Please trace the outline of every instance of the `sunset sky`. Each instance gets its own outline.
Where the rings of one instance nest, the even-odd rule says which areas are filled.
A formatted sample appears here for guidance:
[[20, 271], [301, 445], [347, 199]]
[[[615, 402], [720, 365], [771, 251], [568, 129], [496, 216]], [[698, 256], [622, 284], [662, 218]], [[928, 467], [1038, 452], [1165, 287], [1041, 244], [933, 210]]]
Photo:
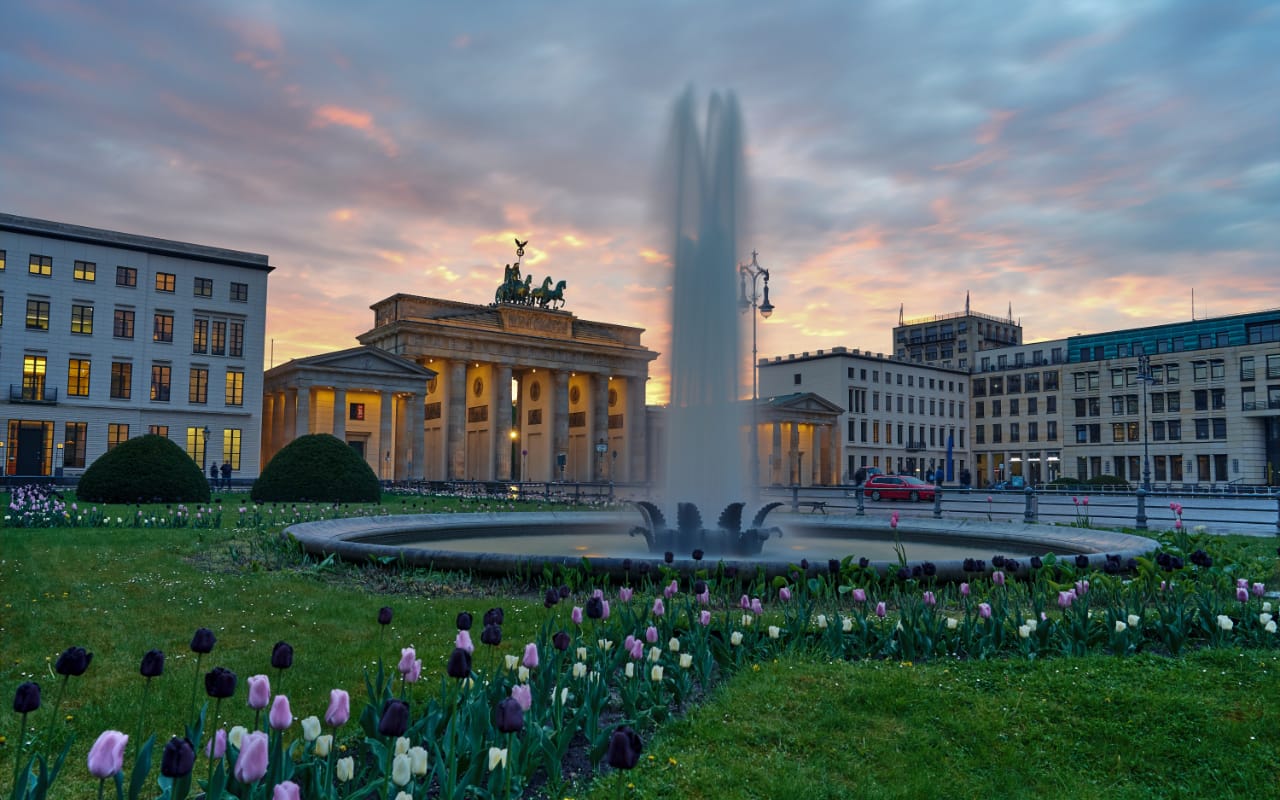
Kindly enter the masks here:
[[[647, 347], [665, 351], [670, 272], [656, 176], [674, 102], [683, 89], [735, 91], [743, 111], [751, 197], [743, 256], [772, 269], [773, 317], [759, 326], [762, 357], [840, 346], [887, 352], [901, 303], [908, 318], [963, 310], [966, 291], [975, 311], [1021, 318], [1028, 341], [1187, 319], [1200, 317], [1280, 306], [1280, 4], [1272, 2], [1031, 1], [987, 2], [641, 2], [213, 1], [5, 0], [0, 41], [0, 211], [268, 254], [273, 265], [266, 336], [274, 362], [355, 345], [354, 336], [372, 326], [371, 303], [398, 292], [490, 303], [517, 237], [530, 240], [526, 270], [568, 281], [566, 309], [581, 317], [644, 327]], [[649, 400], [666, 398], [666, 358], [656, 361]]]

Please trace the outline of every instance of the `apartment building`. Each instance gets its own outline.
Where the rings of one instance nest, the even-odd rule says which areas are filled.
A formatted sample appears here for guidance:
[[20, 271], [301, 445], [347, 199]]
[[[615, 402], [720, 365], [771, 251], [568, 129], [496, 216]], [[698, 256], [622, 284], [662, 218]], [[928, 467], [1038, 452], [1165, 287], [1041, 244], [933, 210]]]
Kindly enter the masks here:
[[1016, 346], [1023, 343], [1022, 326], [1012, 318], [1012, 308], [1006, 318], [971, 311], [967, 295], [964, 311], [904, 320], [901, 308], [898, 325], [893, 329], [893, 352], [896, 357], [913, 362], [935, 364], [967, 371], [975, 368], [981, 351]]
[[230, 462], [236, 478], [254, 478], [258, 473], [267, 280], [271, 269], [267, 256], [0, 213], [0, 363], [8, 377], [8, 392], [2, 395], [7, 425], [0, 446], [4, 476], [36, 478], [78, 473], [102, 453], [133, 436], [152, 433], [168, 436], [205, 469], [211, 462]]
[[981, 486], [1019, 476], [1033, 484], [1051, 481], [1062, 475], [1062, 371], [1066, 362], [1067, 340], [1055, 340], [979, 352], [971, 379], [971, 446], [974, 463], [974, 485]]

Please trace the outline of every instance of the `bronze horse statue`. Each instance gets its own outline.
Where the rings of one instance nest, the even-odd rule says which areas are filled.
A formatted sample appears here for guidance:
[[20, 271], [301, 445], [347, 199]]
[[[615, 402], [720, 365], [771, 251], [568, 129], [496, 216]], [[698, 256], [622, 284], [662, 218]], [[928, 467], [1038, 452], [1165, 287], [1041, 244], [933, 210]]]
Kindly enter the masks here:
[[552, 280], [550, 276], [547, 276], [540, 287], [532, 290], [532, 300], [541, 308], [558, 308], [564, 304], [563, 292], [567, 284], [567, 280], [560, 280], [552, 289], [551, 284]]

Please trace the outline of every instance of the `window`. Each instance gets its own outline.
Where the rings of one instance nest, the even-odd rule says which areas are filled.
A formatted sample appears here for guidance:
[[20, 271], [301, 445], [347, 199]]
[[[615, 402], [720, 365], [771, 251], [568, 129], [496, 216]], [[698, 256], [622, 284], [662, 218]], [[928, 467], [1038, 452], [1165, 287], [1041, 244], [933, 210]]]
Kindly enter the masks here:
[[248, 296], [248, 283], [230, 282], [230, 300], [237, 302], [247, 302]]
[[1172, 413], [1180, 411], [1180, 392], [1170, 392], [1166, 394], [1165, 402], [1167, 411]]
[[148, 425], [148, 433], [152, 435], [156, 435], [168, 438], [169, 426], [165, 425], [153, 425]]
[[111, 376], [110, 397], [116, 399], [129, 399], [131, 395], [132, 364], [128, 362], [113, 362], [111, 368]]
[[1125, 441], [1125, 424], [1121, 422], [1112, 423], [1113, 432], [1112, 437], [1112, 442], [1121, 442]]
[[1127, 435], [1128, 441], [1133, 442], [1139, 441], [1139, 435], [1140, 431], [1138, 422], [1135, 421], [1127, 423]]
[[118, 423], [108, 423], [108, 437], [107, 450], [109, 451], [129, 438], [129, 425]]
[[1255, 379], [1254, 356], [1244, 356], [1240, 358], [1240, 381], [1251, 381]]
[[151, 372], [151, 382], [150, 399], [153, 401], [168, 402], [170, 398], [171, 366], [162, 364], [153, 364]]
[[1225, 379], [1225, 360], [1221, 359], [1211, 359], [1209, 362], [1210, 380], [1219, 381]]
[[1030, 372], [1023, 375], [1023, 384], [1026, 392], [1030, 393], [1040, 391], [1040, 374], [1036, 372]]
[[155, 313], [154, 317], [153, 336], [153, 341], [158, 342], [173, 342], [173, 328], [174, 318], [172, 314]]
[[1000, 400], [993, 400], [991, 403], [991, 415], [994, 419], [1002, 416], [1002, 404]]
[[1006, 380], [1006, 391], [1010, 394], [1016, 394], [1021, 393], [1021, 375], [1009, 375]]
[[241, 445], [242, 433], [241, 429], [228, 428], [223, 430], [222, 460], [225, 462], [230, 462], [233, 470], [239, 470], [241, 462]]
[[50, 303], [46, 300], [28, 299], [27, 304], [26, 328], [32, 330], [49, 330], [49, 317]]
[[176, 292], [176, 275], [164, 272], [157, 272], [155, 278], [155, 290], [159, 292], [172, 293]]
[[64, 467], [83, 468], [85, 464], [87, 433], [87, 422], [66, 422], [64, 429], [64, 452], [63, 463]]
[[3, 271], [5, 269], [6, 259], [6, 250], [0, 250], [0, 271]]
[[71, 332], [75, 334], [91, 335], [93, 328], [93, 321], [94, 307], [91, 305], [81, 305], [73, 304], [71, 318]]
[[1208, 390], [1193, 390], [1194, 410], [1199, 411], [1204, 411], [1208, 410]]
[[986, 379], [982, 378], [977, 378], [972, 383], [972, 395], [975, 397], [981, 397], [986, 396]]
[[1153, 421], [1151, 424], [1152, 440], [1157, 441], [1163, 441], [1165, 438], [1165, 422], [1161, 421]]
[[244, 353], [244, 330], [245, 326], [243, 322], [236, 322], [234, 321], [230, 323], [230, 333], [228, 347], [228, 355], [232, 357], [243, 357]]
[[117, 338], [134, 339], [135, 312], [130, 309], [117, 309], [114, 311], [113, 332], [113, 336]]
[[985, 418], [985, 401], [976, 401], [974, 408], [974, 419], [980, 419]]
[[3, 306], [4, 296], [0, 293], [0, 325], [4, 324], [3, 323]]
[[1002, 434], [1002, 427], [998, 424], [992, 425], [991, 438], [992, 444], [1002, 443], [1003, 439]]
[[44, 395], [47, 366], [47, 359], [43, 356], [25, 355], [23, 362], [23, 382], [22, 387], [23, 399], [32, 400], [44, 400]]
[[194, 277], [194, 296], [199, 297], [207, 297], [211, 298], [213, 295], [213, 280], [208, 278]]
[[46, 277], [51, 277], [52, 269], [52, 257], [34, 254], [31, 254], [29, 261], [29, 274]]
[[[1056, 369], [1042, 372], [1043, 382], [1043, 387], [1045, 391], [1057, 391], [1059, 388], [1059, 373]], [[1055, 348], [1055, 354], [1057, 352]]]
[[1225, 389], [1221, 388], [1210, 389], [1210, 394], [1211, 408], [1214, 410], [1223, 410], [1226, 408]]
[[212, 321], [211, 350], [212, 354], [217, 355], [224, 355], [226, 350], [226, 322], [222, 320], [216, 320]]
[[1027, 440], [1030, 442], [1034, 442], [1039, 440], [1038, 435], [1038, 422], [1028, 422], [1027, 427]]
[[983, 426], [978, 426], [975, 428], [974, 439], [974, 444], [985, 444], [985, 430]]
[[1192, 362], [1193, 372], [1193, 380], [1196, 382], [1205, 382], [1208, 378], [1208, 361], [1196, 361]]
[[989, 381], [989, 394], [993, 396], [1001, 395], [1004, 393], [1003, 388], [1003, 380], [998, 377], [992, 377]]
[[1046, 414], [1057, 414], [1057, 396], [1051, 395], [1046, 397]]
[[68, 373], [67, 392], [68, 396], [89, 397], [90, 381], [90, 368], [91, 362], [87, 359], [70, 358], [68, 364]]
[[136, 287], [137, 283], [137, 269], [132, 267], [122, 266], [118, 266], [116, 272], [116, 285], [131, 288]]
[[1019, 423], [1009, 423], [1009, 442], [1020, 442], [1020, 427]]
[[1031, 416], [1038, 414], [1038, 397], [1029, 397], [1027, 400], [1027, 414]]
[[1226, 439], [1227, 435], [1225, 418], [1214, 418], [1211, 420], [1212, 430], [1212, 438], [1219, 440]]
[[186, 430], [186, 453], [198, 464], [203, 464], [205, 460], [205, 453], [209, 429], [206, 427], [188, 427]]
[[226, 406], [243, 406], [244, 372], [236, 370], [228, 370], [226, 374], [225, 399]]
[[1057, 428], [1057, 421], [1051, 420], [1046, 422], [1046, 441], [1057, 441], [1058, 437]]
[[192, 347], [193, 353], [206, 353], [208, 346], [208, 326], [209, 322], [207, 319], [197, 318], [194, 321], [193, 334], [193, 342]]
[[1181, 440], [1181, 422], [1178, 420], [1171, 420], [1167, 422], [1168, 439], [1172, 441]]
[[1195, 438], [1198, 440], [1206, 440], [1210, 438], [1209, 427], [1209, 419], [1198, 418], [1194, 420], [1195, 430]]
[[208, 368], [192, 367], [190, 371], [189, 382], [189, 402], [193, 404], [207, 404], [208, 377]]
[[73, 278], [78, 281], [93, 282], [96, 280], [96, 264], [92, 262], [76, 260], [73, 267]]

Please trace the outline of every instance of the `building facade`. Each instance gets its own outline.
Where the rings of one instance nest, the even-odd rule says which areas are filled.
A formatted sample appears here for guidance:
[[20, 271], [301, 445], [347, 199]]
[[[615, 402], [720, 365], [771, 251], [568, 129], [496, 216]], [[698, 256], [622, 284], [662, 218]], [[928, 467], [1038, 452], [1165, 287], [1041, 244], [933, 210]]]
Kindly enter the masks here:
[[1022, 326], [1012, 318], [1012, 308], [1006, 318], [970, 311], [968, 296], [966, 296], [965, 311], [904, 320], [901, 308], [898, 325], [893, 329], [893, 353], [898, 358], [919, 363], [928, 363], [970, 371], [978, 362], [978, 352], [1023, 344]]
[[1065, 340], [1056, 340], [980, 352], [971, 379], [971, 439], [974, 465], [972, 485], [980, 486], [1017, 477], [1031, 484], [1051, 481], [1063, 475], [1062, 374], [1066, 360], [1067, 344]]
[[230, 462], [235, 478], [253, 478], [259, 473], [260, 405], [268, 274], [268, 256], [4, 214], [0, 214], [0, 362], [8, 375], [2, 460], [5, 476], [39, 478], [78, 473], [101, 454], [128, 438], [153, 432], [171, 438], [205, 469], [211, 463]]

